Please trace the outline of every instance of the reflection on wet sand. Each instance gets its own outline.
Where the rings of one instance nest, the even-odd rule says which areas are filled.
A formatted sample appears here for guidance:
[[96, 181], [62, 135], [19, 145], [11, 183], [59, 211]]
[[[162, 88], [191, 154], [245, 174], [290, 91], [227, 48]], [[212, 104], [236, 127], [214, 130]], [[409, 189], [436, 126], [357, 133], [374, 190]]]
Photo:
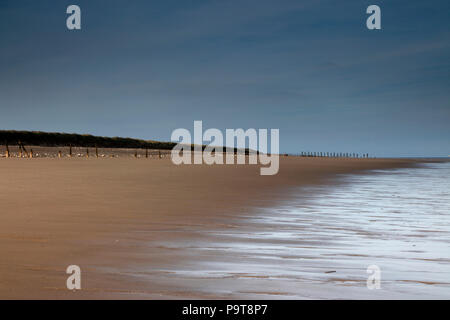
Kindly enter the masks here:
[[[181, 285], [214, 297], [257, 298], [450, 298], [450, 182], [447, 178], [450, 174], [450, 163], [438, 164], [427, 164], [419, 168], [379, 170], [370, 175], [342, 175], [338, 184], [334, 186], [326, 185], [293, 189], [294, 200], [271, 209], [261, 209], [225, 222], [220, 229], [206, 231], [199, 227], [192, 241], [159, 243], [160, 248], [175, 251], [186, 260], [181, 264], [164, 270], [173, 282], [175, 278]], [[366, 270], [369, 265], [378, 265], [381, 270], [381, 290], [369, 290], [366, 286], [367, 275]]]

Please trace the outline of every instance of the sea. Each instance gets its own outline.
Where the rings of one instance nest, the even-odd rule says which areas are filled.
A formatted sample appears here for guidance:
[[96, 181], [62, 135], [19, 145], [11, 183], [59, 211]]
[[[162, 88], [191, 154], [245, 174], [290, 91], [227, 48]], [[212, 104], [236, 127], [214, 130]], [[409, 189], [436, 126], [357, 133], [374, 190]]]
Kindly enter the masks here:
[[181, 264], [166, 271], [193, 291], [200, 291], [207, 297], [229, 298], [312, 299], [450, 299], [450, 162], [420, 164], [419, 167], [368, 171], [364, 174], [343, 174], [336, 177], [335, 183], [289, 189], [290, 198], [269, 208], [258, 208], [240, 216], [236, 221], [230, 221], [230, 227], [216, 230], [201, 231], [201, 240], [186, 241], [184, 249], [193, 259], [188, 258]]

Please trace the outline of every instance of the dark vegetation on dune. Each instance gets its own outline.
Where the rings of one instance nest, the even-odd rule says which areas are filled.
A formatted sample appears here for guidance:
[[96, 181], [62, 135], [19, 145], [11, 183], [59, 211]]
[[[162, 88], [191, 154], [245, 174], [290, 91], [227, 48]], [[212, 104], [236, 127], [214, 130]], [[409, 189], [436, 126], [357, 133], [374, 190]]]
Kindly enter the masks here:
[[170, 142], [163, 142], [117, 137], [104, 137], [85, 134], [54, 133], [35, 131], [26, 131], [0, 130], [0, 144], [17, 145], [19, 144], [28, 145], [54, 147], [61, 147], [65, 146], [82, 147], [115, 148], [126, 148], [149, 149], [171, 149], [177, 144]]
[[[69, 147], [67, 146], [77, 147], [119, 148], [148, 149], [170, 150], [177, 144], [172, 142], [161, 142], [157, 141], [118, 137], [109, 137], [95, 136], [87, 134], [56, 133], [36, 131], [26, 131], [0, 130], [0, 144], [9, 145], [24, 145], [35, 146], [58, 147]], [[224, 150], [238, 152], [238, 148], [225, 148]], [[239, 149], [244, 151], [247, 155], [249, 153], [249, 149]], [[203, 149], [206, 147], [203, 144]]]

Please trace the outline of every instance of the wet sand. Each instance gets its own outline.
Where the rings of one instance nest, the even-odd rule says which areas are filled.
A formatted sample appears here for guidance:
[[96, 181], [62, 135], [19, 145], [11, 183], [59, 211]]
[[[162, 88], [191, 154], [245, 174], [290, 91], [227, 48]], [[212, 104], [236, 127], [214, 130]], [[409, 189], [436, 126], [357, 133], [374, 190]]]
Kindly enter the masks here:
[[[189, 247], [181, 244], [215, 240], [211, 230], [243, 228], [241, 217], [254, 214], [254, 208], [269, 207], [286, 199], [290, 188], [305, 185], [333, 184], [337, 174], [359, 173], [371, 174], [366, 170], [408, 167], [416, 165], [416, 161], [403, 159], [337, 159], [281, 157], [279, 174], [274, 176], [259, 176], [259, 165], [224, 166], [188, 165], [175, 166], [169, 159], [137, 159], [126, 158], [0, 159], [0, 255], [0, 299], [103, 299], [276, 298], [278, 293], [284, 298], [280, 290], [264, 295], [270, 276], [254, 279], [242, 269], [242, 277], [226, 278], [219, 281], [200, 276], [203, 270], [195, 268], [202, 259], [206, 263], [220, 262], [219, 257], [206, 253], [190, 252]], [[70, 265], [79, 265], [82, 271], [82, 290], [73, 292], [66, 288], [66, 268]], [[198, 276], [180, 278], [172, 271], [177, 266], [189, 267]], [[301, 288], [307, 297], [309, 291], [335, 290], [312, 284], [306, 284]]]

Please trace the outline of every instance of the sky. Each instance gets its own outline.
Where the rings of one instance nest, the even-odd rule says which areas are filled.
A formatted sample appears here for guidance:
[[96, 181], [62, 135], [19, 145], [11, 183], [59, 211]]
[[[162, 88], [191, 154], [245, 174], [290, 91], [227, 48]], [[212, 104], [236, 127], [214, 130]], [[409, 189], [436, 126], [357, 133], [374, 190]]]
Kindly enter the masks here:
[[[193, 129], [193, 120], [203, 120], [203, 128], [255, 128], [280, 129], [280, 152], [296, 153], [307, 151], [367, 153], [377, 156], [450, 156], [450, 1], [396, 1], [256, 0], [175, 1], [123, 0], [0, 0], [0, 129], [85, 133], [106, 136], [118, 136], [169, 141], [173, 130], [180, 128]], [[71, 3], [81, 7], [81, 30], [68, 30], [66, 9]], [[381, 8], [381, 30], [368, 30], [366, 8], [374, 3]]]

